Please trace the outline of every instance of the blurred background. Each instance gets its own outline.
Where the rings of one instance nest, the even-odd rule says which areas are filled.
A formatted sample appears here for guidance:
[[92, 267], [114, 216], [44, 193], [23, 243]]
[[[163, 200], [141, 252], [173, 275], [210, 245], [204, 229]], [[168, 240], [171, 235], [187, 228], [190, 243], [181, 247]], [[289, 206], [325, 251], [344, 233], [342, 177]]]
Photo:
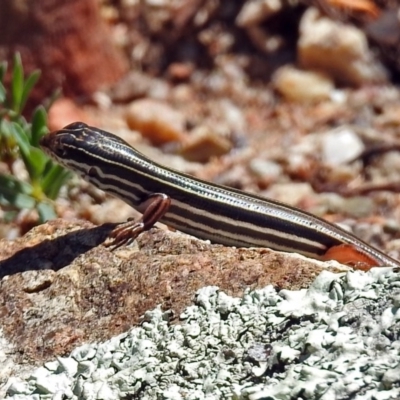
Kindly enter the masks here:
[[119, 200], [113, 199], [53, 164], [37, 148], [38, 138], [50, 130], [55, 130], [75, 121], [83, 121], [115, 133], [152, 158], [166, 165], [211, 181], [273, 198], [307, 210], [335, 222], [342, 222], [357, 234], [375, 245], [394, 251], [400, 235], [399, 181], [400, 163], [399, 149], [400, 97], [398, 82], [400, 63], [400, 22], [397, 1], [380, 0], [84, 0], [3, 0], [0, 4], [0, 164], [0, 236], [13, 240], [37, 224], [53, 218], [85, 218], [95, 223], [123, 220], [133, 215], [133, 211]]

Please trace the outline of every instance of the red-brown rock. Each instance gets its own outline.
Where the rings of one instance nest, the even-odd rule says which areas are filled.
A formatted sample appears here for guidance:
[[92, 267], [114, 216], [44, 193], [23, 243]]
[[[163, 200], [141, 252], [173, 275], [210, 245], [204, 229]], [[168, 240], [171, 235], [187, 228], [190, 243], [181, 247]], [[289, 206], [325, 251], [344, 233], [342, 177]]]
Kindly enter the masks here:
[[121, 52], [114, 44], [109, 30], [105, 22], [101, 19], [98, 2], [94, 0], [44, 0], [36, 2], [25, 0], [16, 2], [12, 0], [3, 0], [0, 4], [0, 60], [6, 60], [11, 61], [15, 52], [20, 52], [25, 71], [30, 72], [38, 68], [43, 72], [34, 94], [36, 104], [53, 93], [58, 88], [62, 88], [64, 95], [72, 97], [83, 97], [88, 96], [95, 91], [107, 86], [119, 79], [127, 70], [127, 61]]

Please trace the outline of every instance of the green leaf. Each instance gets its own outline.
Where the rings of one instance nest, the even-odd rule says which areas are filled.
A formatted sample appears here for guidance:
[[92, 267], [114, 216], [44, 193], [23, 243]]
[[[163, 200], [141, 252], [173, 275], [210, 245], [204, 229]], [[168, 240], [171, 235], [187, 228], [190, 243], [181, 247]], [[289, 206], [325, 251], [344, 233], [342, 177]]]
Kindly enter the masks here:
[[27, 134], [19, 124], [13, 121], [12, 126], [12, 132], [18, 144], [21, 156], [23, 160], [31, 180], [37, 180], [43, 172], [45, 168], [48, 159], [43, 152], [39, 149], [30, 145], [29, 140]]
[[13, 197], [13, 206], [19, 209], [33, 209], [36, 203], [36, 199], [33, 197], [29, 195], [22, 193], [16, 193]]
[[0, 139], [1, 145], [0, 154], [13, 154], [16, 156], [12, 158], [18, 158], [18, 138], [14, 132], [13, 122], [4, 119], [0, 121]]
[[6, 99], [6, 90], [0, 78], [0, 103], [4, 103]]
[[29, 95], [33, 87], [37, 82], [41, 74], [42, 73], [38, 70], [34, 70], [36, 71], [32, 72], [23, 85], [22, 95], [21, 96], [19, 110], [21, 113], [24, 108]]
[[56, 213], [53, 206], [49, 203], [45, 202], [41, 202], [37, 204], [37, 211], [38, 209], [40, 223], [43, 223], [49, 220], [54, 219], [57, 217]]
[[7, 70], [7, 66], [8, 66], [6, 61], [4, 61], [0, 63], [0, 82], [3, 82], [3, 80]]
[[31, 180], [34, 181], [38, 180], [42, 174], [45, 168], [46, 164], [48, 160], [47, 156], [38, 148], [31, 146], [29, 148], [29, 153], [26, 155], [21, 152], [22, 157], [25, 165], [29, 174]]
[[45, 109], [41, 104], [34, 112], [32, 120], [31, 135], [31, 145], [36, 146], [34, 147], [39, 147], [39, 142], [42, 136], [48, 132], [47, 123], [47, 114]]
[[[49, 163], [53, 164], [46, 175], [43, 179], [41, 183], [41, 187], [43, 191], [48, 198], [53, 200], [56, 199], [62, 186], [72, 177], [72, 173], [60, 166], [49, 161]], [[46, 165], [46, 169], [48, 168]]]
[[25, 182], [19, 180], [13, 176], [12, 175], [8, 175], [0, 174], [0, 187], [16, 187], [21, 193], [30, 194], [31, 194], [32, 190], [32, 186], [29, 184]]
[[20, 114], [21, 108], [21, 102], [23, 93], [24, 75], [22, 63], [20, 54], [16, 53], [14, 57], [14, 62], [12, 76], [12, 100], [13, 110], [18, 114]]
[[30, 149], [29, 137], [28, 136], [26, 132], [21, 126], [21, 125], [15, 122], [11, 122], [10, 125], [10, 132], [11, 134], [14, 138], [19, 147], [22, 156], [29, 157]]
[[12, 126], [12, 122], [8, 121], [9, 120], [2, 119], [0, 122], [0, 137], [2, 137], [6, 139], [8, 139], [14, 136], [12, 132], [13, 128]]
[[0, 204], [8, 206], [10, 205], [19, 209], [31, 209], [36, 205], [36, 201], [30, 194], [32, 190], [32, 187], [26, 183], [19, 181], [15, 178], [9, 175], [0, 175]]
[[9, 161], [8, 154], [18, 155], [23, 161], [29, 176], [29, 183], [23, 182], [10, 175], [0, 175], [0, 205], [6, 205], [5, 211], [11, 217], [15, 217], [15, 210], [35, 208], [38, 212], [40, 221], [43, 222], [56, 216], [55, 210], [50, 200], [57, 197], [61, 188], [72, 174], [52, 161], [39, 149], [40, 138], [48, 132], [46, 107], [42, 105], [35, 110], [29, 123], [21, 113], [29, 99], [32, 91], [40, 76], [40, 71], [35, 71], [25, 78], [23, 67], [20, 54], [17, 53], [14, 58], [11, 76], [10, 88], [5, 87], [4, 81], [7, 71], [7, 63], [0, 61], [0, 150], [7, 155]]

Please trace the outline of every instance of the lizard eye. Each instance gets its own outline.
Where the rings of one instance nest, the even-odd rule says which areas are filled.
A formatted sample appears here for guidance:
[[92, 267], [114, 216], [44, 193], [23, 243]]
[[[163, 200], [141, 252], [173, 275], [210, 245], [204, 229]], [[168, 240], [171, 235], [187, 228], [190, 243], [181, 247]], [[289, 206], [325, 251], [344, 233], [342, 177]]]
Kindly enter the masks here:
[[56, 141], [55, 144], [52, 149], [55, 154], [60, 157], [65, 157], [65, 156], [67, 153], [66, 149], [60, 141]]

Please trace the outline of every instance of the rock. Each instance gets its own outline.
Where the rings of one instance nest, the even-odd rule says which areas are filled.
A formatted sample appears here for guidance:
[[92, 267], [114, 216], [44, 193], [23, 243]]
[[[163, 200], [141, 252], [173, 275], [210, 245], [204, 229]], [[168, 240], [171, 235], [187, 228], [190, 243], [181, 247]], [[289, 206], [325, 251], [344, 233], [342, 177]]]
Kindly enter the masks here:
[[168, 68], [168, 76], [172, 79], [176, 81], [188, 81], [194, 71], [194, 66], [192, 63], [186, 62], [187, 63], [181, 62], [175, 62], [171, 64], [170, 64]]
[[207, 162], [211, 158], [221, 156], [229, 152], [232, 146], [231, 142], [226, 138], [212, 131], [212, 129], [206, 126], [200, 126], [191, 132], [191, 134], [184, 142], [180, 151], [180, 154], [187, 160], [197, 162]]
[[[217, 102], [216, 107], [218, 107], [222, 118], [224, 123], [227, 127], [224, 133], [238, 133], [240, 134], [247, 129], [247, 122], [244, 114], [244, 110], [237, 106], [230, 100], [226, 99], [222, 99]], [[222, 123], [217, 125], [223, 125]], [[221, 127], [221, 131], [224, 129]]]
[[317, 102], [325, 99], [329, 99], [334, 89], [334, 85], [331, 79], [326, 75], [316, 72], [300, 70], [292, 66], [285, 66], [278, 69], [273, 76], [273, 82], [275, 89], [289, 101], [306, 102]]
[[383, 66], [374, 58], [372, 53], [369, 49], [365, 34], [360, 30], [352, 26], [341, 23], [322, 16], [318, 10], [314, 8], [310, 8], [304, 14], [300, 26], [300, 38], [298, 42], [298, 59], [299, 63], [303, 68], [317, 70], [324, 72], [340, 83], [360, 86], [367, 83], [384, 81], [387, 77]]
[[320, 136], [321, 143], [322, 157], [323, 162], [332, 166], [337, 166], [343, 164], [345, 164], [354, 159], [362, 153], [365, 147], [362, 141], [356, 133], [350, 128], [344, 126], [325, 133]]
[[251, 27], [259, 24], [282, 10], [283, 6], [281, 0], [251, 0], [245, 2], [236, 19], [237, 25], [241, 27]]
[[371, 174], [371, 178], [376, 178], [388, 182], [397, 182], [399, 178], [400, 170], [400, 155], [398, 151], [393, 151], [383, 155], [377, 164], [380, 167], [372, 169]]
[[270, 160], [266, 160], [258, 158], [250, 160], [249, 166], [250, 170], [259, 178], [263, 180], [268, 182], [277, 180], [283, 173], [283, 169], [281, 165], [275, 162]]
[[[139, 322], [146, 311], [159, 305], [163, 308], [172, 310], [177, 316], [188, 305], [197, 290], [205, 286], [218, 286], [231, 295], [241, 295], [246, 287], [260, 288], [272, 283], [277, 287], [297, 289], [307, 286], [323, 268], [329, 265], [340, 267], [337, 263], [326, 264], [296, 255], [274, 252], [267, 249], [239, 249], [210, 244], [187, 235], [154, 229], [141, 235], [133, 246], [124, 247], [113, 252], [100, 245], [115, 224], [96, 227], [87, 222], [55, 220], [32, 229], [26, 236], [12, 242], [0, 240], [0, 304], [1, 328], [5, 342], [9, 343], [7, 359], [15, 364], [6, 371], [14, 370], [14, 374], [30, 365], [51, 360], [54, 356], [66, 354], [82, 343], [102, 341], [126, 331]], [[27, 275], [35, 274], [35, 282], [47, 282], [36, 285], [27, 291]]]
[[170, 91], [168, 83], [161, 79], [149, 76], [150, 75], [137, 71], [130, 71], [108, 91], [108, 93], [113, 102], [124, 103], [128, 103], [134, 100], [147, 97], [156, 98], [161, 100], [165, 99]]
[[28, 73], [40, 68], [42, 75], [35, 88], [27, 109], [32, 108], [46, 98], [54, 94], [55, 89], [61, 88], [64, 95], [70, 97], [88, 97], [96, 91], [113, 84], [127, 72], [128, 62], [121, 50], [114, 44], [109, 27], [101, 17], [99, 3], [95, 0], [72, 0], [61, 3], [57, 0], [45, 0], [38, 2], [5, 0], [0, 2], [0, 36], [2, 40], [0, 46], [0, 59], [12, 62], [11, 58], [15, 51], [20, 51], [24, 69]]
[[268, 190], [262, 193], [263, 197], [272, 198], [275, 200], [284, 202], [287, 204], [293, 205], [295, 206], [301, 202], [305, 197], [314, 195], [313, 189], [309, 183], [276, 183], [270, 186]]
[[[142, 325], [105, 341], [84, 344], [62, 358], [46, 364], [29, 374], [24, 380], [12, 376], [7, 392], [11, 400], [49, 399], [51, 393], [51, 400], [72, 399], [93, 399], [116, 400], [127, 397], [149, 399], [250, 399], [254, 400], [306, 398], [310, 400], [356, 398], [390, 400], [400, 396], [399, 379], [400, 369], [398, 312], [400, 297], [398, 293], [399, 275], [394, 268], [374, 268], [367, 273], [352, 271], [338, 275], [324, 270], [306, 290], [277, 290], [271, 286], [256, 290], [246, 290], [241, 296], [232, 296], [217, 287], [205, 287], [197, 291], [192, 302], [181, 314], [178, 321], [171, 320], [171, 313], [163, 311], [160, 307], [147, 311]], [[71, 373], [77, 363], [77, 372], [73, 376], [65, 374], [67, 359], [72, 361]]]
[[149, 99], [145, 99], [132, 102], [126, 111], [125, 118], [130, 129], [139, 131], [142, 135], [152, 143], [156, 145], [160, 145], [175, 141], [182, 141], [184, 137], [185, 127], [185, 119], [183, 115], [166, 104], [160, 101]]
[[[376, 213], [376, 206], [371, 198], [364, 196], [356, 196], [349, 198], [344, 198], [334, 193], [323, 193], [320, 198], [321, 203], [326, 207], [326, 212], [331, 214], [346, 215], [353, 218], [364, 218], [369, 217], [375, 213]], [[368, 232], [363, 232], [360, 226], [363, 226], [361, 220], [358, 224], [358, 229], [354, 228], [358, 233], [363, 235], [363, 237], [368, 237]], [[368, 229], [371, 233], [375, 229], [380, 232], [380, 228], [377, 224], [375, 228], [368, 223]], [[346, 224], [342, 224], [343, 227], [349, 226]], [[351, 229], [351, 227], [347, 229]]]
[[[349, 198], [345, 198], [335, 193], [322, 193], [319, 198], [318, 213], [325, 214], [330, 214], [347, 215], [356, 218], [364, 218], [373, 215], [376, 211], [376, 206], [372, 198], [364, 196], [356, 196]], [[362, 235], [362, 237], [367, 237], [366, 232], [359, 231]], [[372, 229], [371, 225], [369, 225], [368, 230]], [[347, 225], [343, 225], [344, 229]]]

